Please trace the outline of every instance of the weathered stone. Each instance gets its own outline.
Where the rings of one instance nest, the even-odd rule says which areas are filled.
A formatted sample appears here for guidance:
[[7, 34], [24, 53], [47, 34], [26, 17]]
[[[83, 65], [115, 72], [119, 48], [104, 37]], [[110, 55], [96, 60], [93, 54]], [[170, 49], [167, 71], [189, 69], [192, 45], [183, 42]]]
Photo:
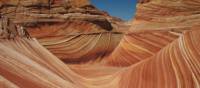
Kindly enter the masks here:
[[[43, 1], [37, 0], [26, 0], [22, 1], [18, 0], [12, 0], [8, 1], [1, 1], [2, 6], [0, 9], [0, 14], [6, 16], [11, 19], [15, 22], [22, 21], [16, 24], [20, 24], [19, 23], [27, 27], [28, 26], [32, 24], [35, 24], [35, 22], [39, 22], [48, 23], [48, 20], [51, 24], [53, 20], [50, 19], [58, 19], [60, 20], [55, 20], [53, 21], [58, 21], [62, 20], [63, 22], [68, 20], [71, 19], [77, 20], [86, 21], [93, 23], [98, 26], [102, 28], [104, 30], [110, 30], [108, 31], [115, 29], [112, 27], [116, 27], [117, 24], [115, 23], [119, 23], [119, 24], [123, 21], [118, 19], [110, 16], [105, 12], [99, 10], [93, 6], [92, 6], [88, 0], [41, 0]], [[67, 9], [66, 7], [67, 4]], [[28, 21], [28, 25], [27, 23]]]

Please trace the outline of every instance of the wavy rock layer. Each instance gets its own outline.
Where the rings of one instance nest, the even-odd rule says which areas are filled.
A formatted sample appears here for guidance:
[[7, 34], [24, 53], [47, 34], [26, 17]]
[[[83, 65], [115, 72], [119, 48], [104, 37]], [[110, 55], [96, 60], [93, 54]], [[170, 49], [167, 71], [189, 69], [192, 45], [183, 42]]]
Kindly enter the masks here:
[[[200, 4], [198, 0], [181, 0], [177, 1], [171, 0], [143, 0], [139, 1], [137, 14], [130, 30], [128, 31], [121, 30], [129, 27], [123, 24], [119, 25], [120, 21], [105, 14], [106, 13], [101, 14], [91, 6], [83, 3], [84, 7], [78, 7], [62, 6], [61, 4], [62, 0], [55, 0], [47, 5], [42, 4], [40, 3], [41, 8], [35, 8], [38, 3], [38, 0], [34, 0], [37, 4], [31, 5], [26, 3], [21, 5], [15, 4], [9, 5], [6, 3], [1, 1], [1, 14], [6, 13], [0, 23], [0, 87], [5, 88], [200, 88], [200, 36], [199, 15], [198, 10]], [[22, 15], [19, 12], [9, 13], [4, 12], [12, 7], [16, 8], [16, 5], [27, 9], [34, 6], [34, 10], [30, 10], [31, 14]], [[32, 39], [24, 29], [25, 27], [33, 38]], [[18, 20], [19, 15], [27, 19]], [[60, 10], [52, 11], [58, 8], [64, 8], [64, 11]], [[45, 9], [43, 13], [39, 13], [40, 9]], [[94, 63], [88, 63], [94, 59]], [[108, 30], [112, 25], [113, 29]]]
[[39, 42], [54, 54], [58, 57], [63, 60], [67, 63], [74, 63], [87, 62], [90, 60], [98, 60], [110, 54], [114, 49], [118, 45], [123, 33], [120, 31], [124, 23], [120, 19], [109, 16], [106, 12], [100, 11], [90, 4], [88, 0], [47, 0], [39, 1], [27, 0], [23, 1], [17, 0], [11, 0], [7, 2], [2, 2], [2, 6], [0, 9], [1, 14], [6, 17], [10, 19], [16, 25], [25, 27], [32, 37], [37, 38]]
[[[61, 61], [49, 52], [44, 48], [35, 40], [25, 39], [5, 40], [1, 40], [0, 45], [0, 51], [2, 52], [0, 55], [0, 74], [7, 79], [16, 85], [21, 88], [45, 88], [95, 88], [111, 88], [109, 87], [118, 88], [124, 88], [122, 87], [131, 88], [147, 88], [179, 88], [198, 88], [200, 83], [199, 72], [199, 62], [200, 51], [199, 47], [200, 43], [200, 31], [191, 30], [193, 31], [186, 32], [181, 38], [168, 45], [159, 52], [152, 57], [145, 60], [139, 63], [134, 65], [127, 68], [123, 68], [116, 70], [116, 68], [102, 67], [98, 66], [92, 67], [82, 66], [82, 68], [79, 66], [71, 66], [69, 68]], [[99, 68], [104, 68], [104, 72], [102, 69]]]
[[3, 88], [19, 88], [19, 87], [8, 80], [1, 76], [0, 77], [0, 87]]
[[[60, 77], [61, 75], [65, 75], [59, 71], [65, 71], [63, 70], [58, 71], [61, 68], [56, 68], [66, 64], [62, 63], [59, 59], [54, 59], [54, 60], [51, 58], [57, 58], [54, 56], [41, 46], [36, 40], [22, 39], [16, 39], [14, 40], [1, 40], [1, 45], [0, 43], [1, 48], [1, 52], [2, 52], [0, 56], [1, 60], [0, 64], [1, 66], [0, 71], [1, 75], [17, 85], [21, 88], [66, 88], [70, 86], [71, 84]], [[67, 76], [63, 77], [67, 79]], [[71, 88], [75, 88], [72, 85]], [[50, 71], [53, 70], [54, 68], [54, 71]], [[60, 74], [60, 75], [59, 77], [58, 74]]]
[[[157, 19], [157, 21], [159, 21], [158, 19], [166, 19], [167, 17], [184, 16], [197, 15], [200, 10], [198, 9], [200, 8], [199, 4], [200, 2], [197, 0], [165, 0], [167, 1], [159, 0], [149, 0], [145, 3], [139, 3], [137, 7], [136, 19], [144, 20], [149, 21], [153, 21]], [[146, 0], [142, 0], [144, 1]]]
[[200, 34], [199, 36], [200, 31], [199, 30], [197, 31], [187, 32], [181, 37], [177, 40], [170, 44], [164, 48], [162, 50], [152, 57], [137, 64], [130, 67], [126, 70], [124, 71], [120, 84], [120, 88], [124, 87], [131, 88], [161, 88], [159, 87], [166, 88], [194, 88], [198, 88], [200, 84], [199, 69], [200, 58], [199, 60], [200, 53], [199, 49], [200, 41]]
[[179, 34], [175, 32], [148, 32], [144, 33], [132, 33], [125, 35], [119, 45], [115, 50], [108, 58], [107, 63], [108, 65], [117, 66], [129, 66], [136, 63], [144, 60], [154, 55], [164, 47], [173, 41], [178, 38]]
[[171, 41], [175, 40], [178, 36], [182, 34], [183, 31], [188, 30], [195, 26], [199, 26], [200, 19], [199, 8], [200, 2], [197, 0], [191, 0], [193, 1], [185, 0], [176, 0], [178, 1], [170, 0], [163, 1], [161, 0], [140, 0], [138, 5], [137, 6], [137, 10], [135, 18], [129, 31], [125, 36], [120, 43], [120, 44], [108, 59], [107, 64], [113, 66], [129, 66], [150, 57], [155, 54], [161, 49], [167, 45], [171, 43]]
[[58, 57], [67, 63], [73, 63], [86, 62], [92, 60], [101, 59], [101, 58], [110, 54], [118, 44], [120, 41], [123, 33], [115, 31], [111, 32], [105, 31], [107, 30], [102, 30], [97, 26], [87, 22], [73, 21], [69, 22], [67, 22], [63, 24], [59, 24], [50, 26], [51, 25], [42, 26], [38, 28], [28, 29], [29, 32], [32, 36], [37, 38], [44, 47], [45, 47]]
[[186, 30], [191, 27], [195, 25], [199, 25], [200, 19], [200, 13], [199, 15], [200, 9], [200, 4], [199, 0], [158, 0], [141, 0], [138, 2], [140, 2], [137, 7], [137, 10], [135, 18], [133, 22], [132, 32], [133, 31], [137, 31], [150, 30], [148, 31], [155, 30], [176, 30], [174, 31]]

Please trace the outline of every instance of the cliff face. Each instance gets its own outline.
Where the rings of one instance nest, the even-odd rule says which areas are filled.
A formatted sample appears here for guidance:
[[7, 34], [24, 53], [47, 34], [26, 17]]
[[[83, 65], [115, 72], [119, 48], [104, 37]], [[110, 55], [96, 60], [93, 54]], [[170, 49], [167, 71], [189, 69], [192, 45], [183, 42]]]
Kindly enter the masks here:
[[19, 26], [23, 26], [29, 32], [32, 37], [36, 37], [40, 42], [43, 45], [58, 57], [68, 63], [86, 62], [92, 59], [95, 60], [98, 58], [106, 56], [110, 54], [118, 44], [121, 38], [123, 33], [119, 31], [121, 25], [123, 25], [123, 21], [117, 18], [109, 16], [107, 13], [99, 10], [96, 7], [92, 6], [88, 0], [12, 0], [8, 1], [1, 1], [2, 5], [0, 9], [1, 14], [6, 17], [15, 24]]
[[115, 26], [114, 22], [121, 22], [119, 19], [111, 17], [108, 14], [97, 9], [88, 2], [90, 1], [84, 0], [10, 0], [8, 1], [1, 1], [1, 6], [0, 11], [2, 16], [6, 16], [13, 20], [15, 23], [19, 24], [23, 24], [23, 26], [29, 26], [38, 23], [53, 23], [63, 22], [69, 20], [73, 20], [86, 21], [94, 24], [99, 26], [100, 27], [105, 30], [111, 30], [113, 29], [113, 25]]
[[56, 4], [54, 3], [59, 4], [68, 5], [68, 6], [76, 8], [76, 7], [80, 7], [88, 5], [90, 5], [90, 2], [87, 0], [2, 0], [0, 1], [1, 5], [5, 5], [3, 6], [8, 5], [19, 5], [20, 4], [24, 6], [28, 6], [41, 5], [45, 6], [46, 5], [47, 6], [53, 3]]
[[69, 6], [70, 7], [76, 8], [77, 7], [82, 7], [91, 5], [89, 1], [90, 0], [63, 0], [65, 1], [65, 5]]

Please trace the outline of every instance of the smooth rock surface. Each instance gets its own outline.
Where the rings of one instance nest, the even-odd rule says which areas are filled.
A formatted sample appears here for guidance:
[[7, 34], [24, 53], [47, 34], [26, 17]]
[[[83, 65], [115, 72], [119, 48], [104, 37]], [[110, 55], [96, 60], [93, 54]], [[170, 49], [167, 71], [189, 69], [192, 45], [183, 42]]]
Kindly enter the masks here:
[[[23, 20], [17, 20], [14, 16], [5, 15], [11, 18], [2, 17], [0, 21], [0, 87], [3, 88], [200, 88], [200, 43], [199, 8], [200, 4], [199, 0], [140, 0], [138, 4], [136, 16], [131, 25], [131, 29], [127, 30], [130, 27], [124, 24], [120, 25], [116, 23], [120, 21], [108, 15], [95, 15], [83, 13], [77, 13], [78, 8], [69, 10], [75, 13], [65, 14], [58, 13], [51, 15], [48, 13], [39, 14], [41, 13], [27, 14], [32, 16], [31, 18]], [[108, 19], [107, 18], [115, 19], [110, 23], [115, 25], [113, 30], [106, 30], [96, 24], [82, 20], [88, 18], [92, 21], [96, 21], [98, 16]], [[60, 0], [54, 0], [57, 6], [61, 6]], [[71, 15], [70, 20], [63, 20], [63, 19]], [[22, 26], [21, 25], [28, 22], [32, 24]], [[32, 17], [38, 17], [37, 22]], [[30, 36], [26, 34], [26, 29], [30, 34]], [[98, 23], [101, 18], [98, 18]], [[16, 21], [21, 21], [17, 23], [15, 23]], [[81, 14], [80, 17], [77, 15]]]

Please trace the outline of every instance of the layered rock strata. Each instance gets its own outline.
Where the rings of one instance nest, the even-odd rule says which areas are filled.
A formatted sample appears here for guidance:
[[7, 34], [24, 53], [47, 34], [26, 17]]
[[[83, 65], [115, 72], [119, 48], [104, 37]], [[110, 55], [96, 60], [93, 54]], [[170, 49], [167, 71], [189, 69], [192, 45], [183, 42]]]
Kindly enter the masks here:
[[[30, 34], [38, 39], [27, 37], [24, 29], [17, 26], [21, 24], [13, 24], [13, 21], [9, 21], [9, 19], [2, 19], [0, 27], [0, 79], [0, 87], [5, 88], [199, 88], [200, 84], [200, 75], [199, 77], [200, 69], [200, 26], [197, 24], [200, 23], [199, 18], [188, 12], [183, 10], [183, 14], [168, 16], [160, 21], [156, 21], [148, 20], [136, 17], [136, 20], [134, 20], [132, 28], [121, 35], [125, 35], [119, 44], [111, 55], [109, 55], [103, 59], [104, 63], [97, 62], [96, 64], [91, 63], [83, 64], [67, 64], [58, 58], [53, 54], [51, 52], [61, 49], [65, 52], [69, 53], [70, 49], [72, 51], [70, 55], [77, 51], [78, 54], [82, 54], [79, 50], [85, 49], [85, 46], [90, 49], [92, 44], [103, 46], [106, 42], [93, 42], [90, 46], [90, 43], [84, 43], [84, 41], [92, 40], [98, 38], [97, 40], [104, 40], [111, 37], [106, 37], [101, 33], [106, 33], [109, 31], [103, 30], [105, 31], [100, 30], [100, 36], [95, 36], [91, 34], [98, 34], [99, 30], [94, 25], [94, 29], [91, 25], [85, 26], [79, 25], [76, 30], [72, 30], [72, 28], [76, 28], [76, 25], [65, 22], [63, 23], [43, 25], [39, 24], [36, 28], [29, 28], [28, 30]], [[153, 3], [157, 3], [152, 6], [162, 5], [164, 6], [173, 5], [178, 9], [186, 9], [198, 7], [200, 3], [198, 0], [179, 0], [179, 2], [170, 0], [143, 0], [138, 6], [138, 11], [143, 8], [139, 6], [151, 5]], [[172, 25], [165, 19], [170, 19], [170, 21], [175, 18], [179, 19], [173, 22], [177, 24]], [[113, 35], [121, 32], [111, 31], [112, 36]], [[43, 47], [51, 48], [53, 51], [50, 52]], [[156, 16], [155, 19], [159, 19], [163, 16]], [[86, 27], [87, 30], [78, 29]], [[165, 5], [161, 3], [164, 2], [169, 3]], [[72, 42], [68, 45], [67, 41], [71, 41]], [[184, 18], [179, 18], [179, 16], [184, 16]], [[194, 6], [186, 5], [189, 3]], [[116, 38], [110, 38], [111, 41]], [[187, 25], [187, 27], [185, 23], [191, 23]], [[120, 41], [117, 37], [116, 41]], [[187, 17], [184, 15], [188, 13]], [[174, 30], [170, 29], [176, 27]], [[191, 20], [183, 20], [185, 19], [189, 19]], [[72, 45], [74, 47], [68, 47]], [[197, 15], [199, 14], [193, 12]], [[62, 29], [64, 25], [64, 29]]]
[[136, 15], [132, 23], [131, 29], [129, 31], [122, 40], [119, 45], [109, 58], [108, 61], [108, 65], [121, 66], [129, 66], [136, 63], [141, 61], [154, 55], [164, 47], [169, 44], [180, 36], [181, 36], [183, 31], [189, 30], [194, 27], [199, 26], [200, 19], [199, 8], [200, 2], [197, 0], [187, 1], [189, 0], [179, 0], [175, 1], [169, 0], [165, 1], [161, 0], [140, 0], [138, 5], [137, 6], [137, 10]]
[[94, 60], [99, 59], [99, 60], [103, 57], [108, 56], [114, 49], [118, 44], [122, 36], [123, 32], [122, 33], [120, 29], [122, 24], [123, 27], [123, 21], [117, 18], [109, 16], [107, 13], [99, 10], [90, 4], [88, 0], [45, 0], [39, 1], [41, 0], [11, 0], [5, 2], [1, 0], [2, 5], [0, 11], [3, 17], [8, 17], [11, 21], [17, 25], [22, 26], [29, 32], [31, 36], [37, 38], [42, 45], [43, 45], [59, 58], [63, 60], [67, 63], [74, 63], [87, 62], [90, 60]]

